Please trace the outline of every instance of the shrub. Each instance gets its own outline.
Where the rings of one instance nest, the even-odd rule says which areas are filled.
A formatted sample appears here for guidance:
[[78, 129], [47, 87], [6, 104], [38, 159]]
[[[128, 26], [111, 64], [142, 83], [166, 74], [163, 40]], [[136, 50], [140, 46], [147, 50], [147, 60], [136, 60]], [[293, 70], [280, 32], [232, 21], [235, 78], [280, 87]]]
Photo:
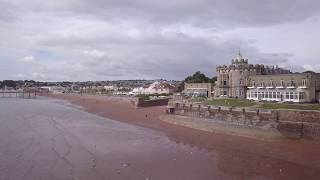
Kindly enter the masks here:
[[150, 100], [150, 96], [149, 95], [142, 94], [135, 96], [137, 97], [141, 100], [145, 101]]

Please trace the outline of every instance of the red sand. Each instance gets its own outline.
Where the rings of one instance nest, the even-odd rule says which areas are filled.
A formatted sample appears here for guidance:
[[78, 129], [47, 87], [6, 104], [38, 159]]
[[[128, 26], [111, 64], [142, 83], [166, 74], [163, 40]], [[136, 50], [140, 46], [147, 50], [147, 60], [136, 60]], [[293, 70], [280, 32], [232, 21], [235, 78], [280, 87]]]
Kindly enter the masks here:
[[[229, 155], [233, 153], [249, 161], [252, 166], [252, 160], [258, 164], [263, 160], [264, 161], [269, 158], [276, 158], [284, 161], [309, 167], [312, 169], [320, 169], [320, 143], [294, 140], [266, 141], [236, 136], [211, 133], [192, 129], [171, 124], [161, 121], [157, 118], [161, 115], [165, 113], [165, 107], [135, 108], [127, 98], [96, 96], [85, 95], [83, 96], [71, 94], [56, 94], [49, 97], [67, 100], [74, 104], [84, 107], [86, 111], [97, 114], [104, 117], [132, 124], [154, 129], [164, 132], [171, 140], [198, 147], [200, 149], [205, 149], [209, 151], [213, 150], [218, 151], [228, 151], [225, 158], [229, 161], [236, 161]], [[249, 164], [245, 162], [240, 162], [241, 166], [230, 164], [226, 164], [226, 167], [220, 167], [234, 169], [235, 172], [240, 171], [250, 171], [250, 169], [255, 167], [248, 167], [249, 169], [242, 167]], [[289, 166], [283, 168], [290, 168], [290, 164]]]

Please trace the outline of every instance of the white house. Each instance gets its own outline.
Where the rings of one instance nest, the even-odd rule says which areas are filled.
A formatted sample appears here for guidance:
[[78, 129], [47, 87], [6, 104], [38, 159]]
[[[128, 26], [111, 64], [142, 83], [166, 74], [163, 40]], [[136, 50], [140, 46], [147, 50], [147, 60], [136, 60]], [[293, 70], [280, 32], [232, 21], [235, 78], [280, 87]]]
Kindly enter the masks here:
[[138, 88], [134, 88], [130, 93], [129, 91], [129, 95], [134, 95], [145, 94], [145, 88], [141, 87], [136, 87]]
[[115, 85], [111, 85], [107, 86], [104, 86], [103, 88], [108, 91], [114, 91], [118, 90], [118, 87]]
[[169, 83], [165, 81], [155, 81], [155, 82], [151, 84], [148, 88], [138, 87], [140, 88], [134, 88], [129, 94], [133, 95], [144, 94], [171, 94], [177, 91], [177, 88]]
[[50, 91], [48, 92], [57, 93], [62, 93], [67, 90], [66, 89], [66, 88], [59, 86], [43, 86], [41, 87], [40, 88], [40, 89]]

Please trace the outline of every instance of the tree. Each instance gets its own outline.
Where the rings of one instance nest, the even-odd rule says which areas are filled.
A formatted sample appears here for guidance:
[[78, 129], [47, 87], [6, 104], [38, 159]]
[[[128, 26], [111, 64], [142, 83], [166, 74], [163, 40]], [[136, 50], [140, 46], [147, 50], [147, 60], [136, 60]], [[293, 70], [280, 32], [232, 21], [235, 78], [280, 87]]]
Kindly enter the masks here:
[[316, 72], [310, 71], [305, 71], [302, 73], [314, 73]]
[[188, 76], [184, 81], [184, 82], [189, 83], [214, 83], [214, 82], [216, 79], [216, 77], [213, 77], [212, 79], [208, 77], [204, 74], [199, 71], [195, 72], [192, 76]]
[[6, 87], [16, 88], [16, 82], [12, 80], [4, 80], [2, 84], [3, 87], [7, 86]]
[[216, 76], [212, 78], [207, 77], [207, 76], [199, 71], [195, 72], [192, 76], [189, 76], [183, 80], [181, 84], [178, 87], [177, 93], [178, 92], [180, 92], [184, 90], [184, 83], [214, 83], [217, 79], [217, 77]]

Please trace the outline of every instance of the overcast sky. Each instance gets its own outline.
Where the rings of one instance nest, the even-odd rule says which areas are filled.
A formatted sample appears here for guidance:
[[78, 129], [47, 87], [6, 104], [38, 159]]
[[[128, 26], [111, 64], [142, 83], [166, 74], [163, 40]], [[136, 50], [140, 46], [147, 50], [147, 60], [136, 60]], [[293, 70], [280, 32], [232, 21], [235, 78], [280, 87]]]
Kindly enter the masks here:
[[229, 64], [240, 48], [243, 55], [252, 63], [261, 63], [271, 65], [278, 65], [297, 71], [311, 70], [320, 72], [320, 0], [314, 0], [0, 0], [0, 79], [32, 79], [45, 81], [80, 80], [149, 79], [165, 78], [170, 79], [181, 79], [199, 70], [210, 76], [215, 76], [215, 66], [222, 64]]

